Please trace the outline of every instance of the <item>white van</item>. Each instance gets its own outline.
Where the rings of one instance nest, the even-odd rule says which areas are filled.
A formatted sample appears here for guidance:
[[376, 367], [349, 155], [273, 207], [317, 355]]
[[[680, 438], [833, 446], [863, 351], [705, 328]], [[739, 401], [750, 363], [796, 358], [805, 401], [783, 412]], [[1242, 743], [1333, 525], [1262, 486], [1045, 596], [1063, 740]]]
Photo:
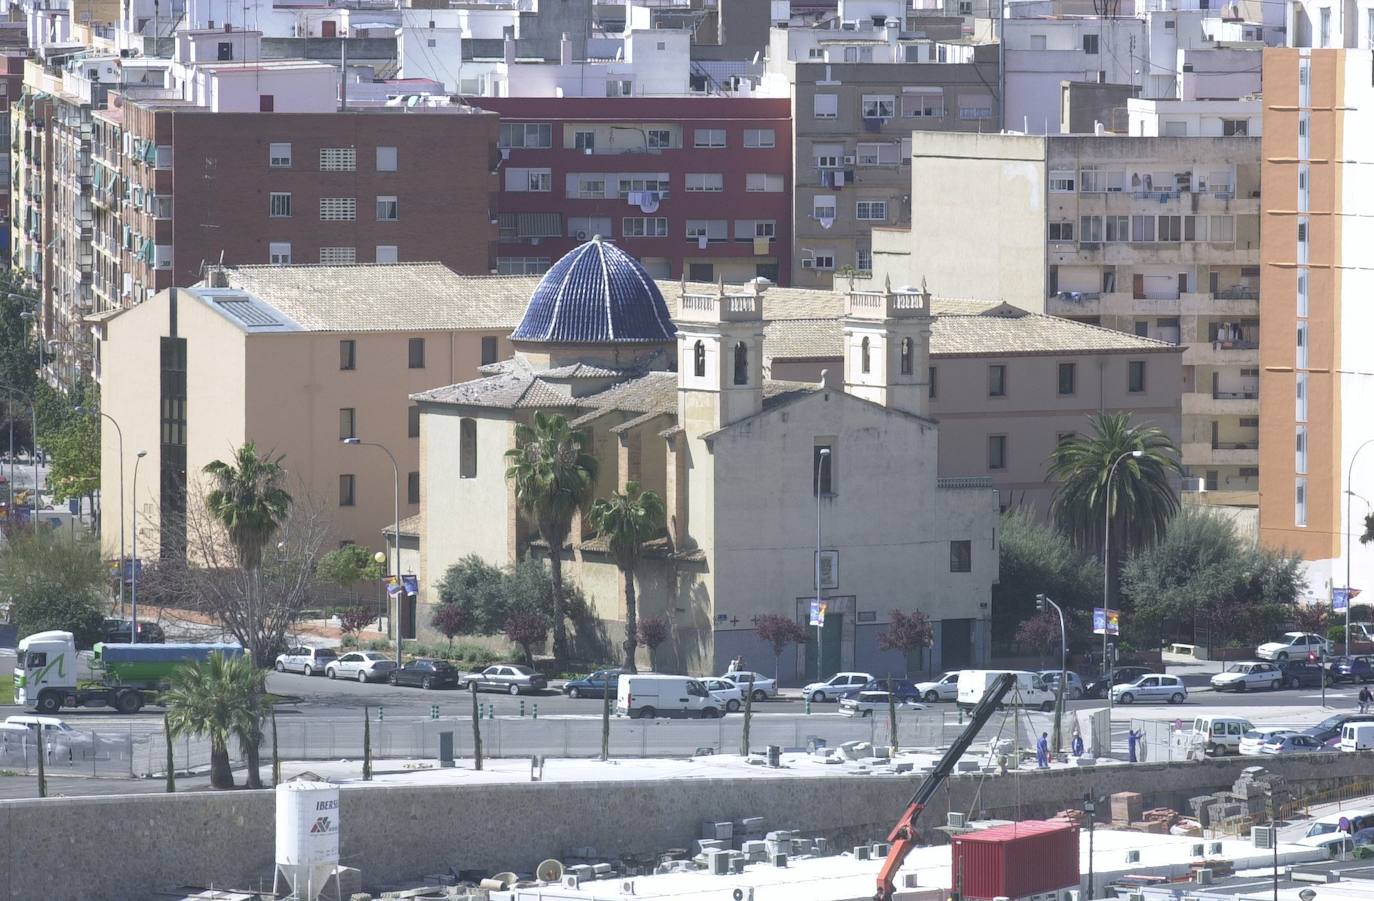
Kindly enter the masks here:
[[1340, 744], [1340, 751], [1361, 751], [1374, 749], [1374, 723], [1349, 723], [1342, 726]]
[[[1055, 691], [1048, 686], [1039, 674], [1026, 671], [1015, 671], [1016, 684], [1003, 700], [1003, 706], [1021, 706], [1035, 708], [1045, 711], [1053, 710], [1055, 705]], [[971, 709], [980, 702], [988, 689], [1003, 673], [1012, 671], [966, 670], [959, 673], [957, 703], [965, 709]]]
[[1194, 741], [1201, 744], [1205, 754], [1209, 756], [1217, 756], [1225, 754], [1239, 754], [1241, 742], [1245, 734], [1255, 728], [1249, 721], [1241, 718], [1224, 716], [1200, 716], [1194, 719], [1192, 730]]
[[711, 718], [721, 716], [722, 703], [710, 694], [701, 680], [684, 676], [623, 674], [619, 676], [616, 704], [617, 715], [640, 718], [669, 717], [692, 717]]

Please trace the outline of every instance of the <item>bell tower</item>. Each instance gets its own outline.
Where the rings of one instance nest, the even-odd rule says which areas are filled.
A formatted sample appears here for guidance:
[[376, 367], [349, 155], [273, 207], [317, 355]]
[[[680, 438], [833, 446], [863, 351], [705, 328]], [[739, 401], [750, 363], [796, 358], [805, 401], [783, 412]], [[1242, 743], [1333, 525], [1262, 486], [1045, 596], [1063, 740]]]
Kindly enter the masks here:
[[713, 293], [689, 293], [683, 281], [680, 307], [677, 320], [679, 423], [692, 434], [720, 428], [761, 411], [763, 374], [762, 359], [765, 320], [763, 316], [763, 284], [753, 281], [738, 292], [727, 292], [721, 281]]
[[848, 291], [843, 322], [844, 346], [844, 385], [847, 393], [902, 411], [922, 416], [929, 415], [929, 346], [933, 320], [930, 302], [931, 296], [923, 280], [920, 290], [908, 287], [893, 290], [888, 279], [881, 291]]

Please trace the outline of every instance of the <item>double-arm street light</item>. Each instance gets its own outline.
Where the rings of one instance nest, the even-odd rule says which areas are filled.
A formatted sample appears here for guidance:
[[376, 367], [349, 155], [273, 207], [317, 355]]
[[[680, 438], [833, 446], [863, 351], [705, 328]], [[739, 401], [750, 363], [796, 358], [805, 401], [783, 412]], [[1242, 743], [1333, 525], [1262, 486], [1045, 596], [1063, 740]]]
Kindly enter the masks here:
[[1112, 507], [1111, 484], [1118, 465], [1127, 458], [1139, 458], [1143, 456], [1143, 451], [1137, 449], [1128, 451], [1118, 456], [1110, 468], [1104, 487], [1104, 515], [1103, 560], [1104, 577], [1103, 588], [1103, 673], [1109, 710], [1109, 717], [1113, 704], [1111, 693], [1111, 668], [1108, 662], [1108, 644], [1110, 616], [1110, 530]]
[[397, 594], [395, 615], [392, 624], [395, 640], [397, 668], [402, 665], [402, 643], [401, 614], [403, 587], [400, 582], [401, 578], [399, 511], [399, 468], [396, 458], [389, 449], [382, 444], [373, 442], [364, 442], [355, 437], [343, 438], [343, 444], [354, 446], [365, 446], [379, 448], [388, 456], [393, 468], [394, 509], [393, 528], [394, 532], [395, 562], [394, 576], [402, 590]]
[[1043, 613], [1047, 607], [1052, 608], [1058, 615], [1061, 634], [1061, 668], [1056, 692], [1055, 715], [1053, 727], [1053, 742], [1056, 753], [1062, 750], [1062, 732], [1061, 728], [1067, 677], [1067, 646], [1065, 617], [1062, 608], [1045, 594], [1036, 594], [1037, 609]]

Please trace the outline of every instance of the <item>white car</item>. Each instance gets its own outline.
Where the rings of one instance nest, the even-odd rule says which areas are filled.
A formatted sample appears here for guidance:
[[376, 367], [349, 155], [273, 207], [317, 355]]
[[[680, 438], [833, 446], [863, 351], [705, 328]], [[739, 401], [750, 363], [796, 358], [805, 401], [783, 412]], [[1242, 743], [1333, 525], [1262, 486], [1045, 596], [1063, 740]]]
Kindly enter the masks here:
[[1260, 645], [1257, 649], [1257, 655], [1260, 659], [1281, 662], [1289, 660], [1306, 660], [1309, 653], [1315, 653], [1319, 656], [1329, 655], [1331, 651], [1330, 644], [1324, 637], [1312, 633], [1288, 632], [1279, 640]]
[[943, 674], [938, 680], [916, 683], [915, 687], [919, 692], [923, 700], [928, 703], [935, 703], [941, 701], [956, 701], [958, 696], [958, 687], [959, 671], [951, 671]]
[[1114, 702], [1127, 705], [1137, 702], [1165, 702], [1173, 704], [1180, 704], [1187, 699], [1187, 690], [1180, 677], [1163, 674], [1148, 674], [1140, 677], [1133, 682], [1115, 685], [1111, 689], [1111, 697]]
[[764, 701], [771, 697], [776, 698], [778, 694], [776, 680], [756, 672], [746, 671], [730, 671], [719, 677], [737, 684], [741, 686], [750, 685], [753, 689], [752, 693], [753, 701], [758, 702]]
[[5, 745], [14, 744], [16, 739], [26, 739], [30, 742], [37, 740], [39, 725], [43, 726], [43, 737], [49, 752], [70, 754], [77, 751], [89, 750], [93, 744], [93, 734], [77, 730], [60, 718], [48, 716], [28, 715], [17, 715], [6, 718], [0, 729]]
[[324, 674], [329, 663], [337, 659], [337, 652], [330, 648], [315, 648], [307, 646], [295, 646], [289, 648], [275, 659], [275, 668], [278, 673], [299, 672], [307, 676]]
[[803, 687], [801, 696], [815, 703], [836, 700], [852, 694], [873, 679], [869, 673], [853, 672], [841, 672], [822, 682], [812, 682]]
[[393, 659], [379, 652], [363, 651], [348, 652], [326, 664], [325, 673], [331, 679], [354, 679], [360, 682], [379, 681], [386, 681], [390, 672], [397, 667]]
[[1210, 683], [1213, 690], [1219, 692], [1229, 690], [1240, 692], [1257, 689], [1266, 689], [1275, 690], [1282, 687], [1284, 680], [1283, 672], [1274, 664], [1256, 661], [1232, 663], [1225, 671], [1212, 677]]
[[1297, 730], [1287, 727], [1258, 727], [1244, 733], [1239, 744], [1239, 753], [1243, 756], [1262, 756], [1262, 746], [1271, 739], [1280, 735], [1295, 734]]
[[[1081, 699], [1084, 693], [1084, 685], [1080, 676], [1072, 671], [1067, 671], [1067, 682], [1065, 688], [1065, 697], [1069, 700], [1076, 700]], [[1060, 674], [1060, 669], [1040, 671], [1042, 678], [1051, 691], [1057, 692], [1057, 685]]]
[[705, 678], [701, 680], [710, 695], [722, 704], [726, 711], [733, 712], [740, 710], [743, 705], [743, 689], [731, 680], [724, 678]]
[[[877, 710], [885, 715], [889, 708], [889, 693], [885, 691], [870, 691], [860, 691], [855, 695], [841, 699], [839, 705], [841, 714], [853, 717], [866, 717], [873, 716]], [[896, 704], [898, 711], [918, 711], [924, 709], [924, 705], [908, 700], [898, 700]]]

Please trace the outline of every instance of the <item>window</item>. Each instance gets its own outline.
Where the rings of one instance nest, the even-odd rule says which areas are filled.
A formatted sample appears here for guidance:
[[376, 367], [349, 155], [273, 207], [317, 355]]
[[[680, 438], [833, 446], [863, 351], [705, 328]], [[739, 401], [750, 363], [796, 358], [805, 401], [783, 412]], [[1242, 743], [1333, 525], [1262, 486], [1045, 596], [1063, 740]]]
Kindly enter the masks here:
[[1208, 240], [1214, 243], [1234, 243], [1234, 216], [1210, 216], [1208, 220], [1209, 224], [1209, 231]]
[[673, 135], [671, 130], [665, 129], [648, 129], [645, 133], [646, 144], [649, 148], [662, 149], [671, 149], [673, 146]]
[[374, 249], [374, 261], [379, 264], [394, 264], [399, 262], [398, 245], [376, 245]]
[[344, 474], [339, 476], [339, 506], [344, 507], [350, 507], [355, 505], [356, 498], [355, 493], [355, 476], [352, 474]]
[[339, 341], [340, 361], [339, 366], [340, 370], [351, 371], [356, 369], [356, 341], [351, 339], [345, 339]]
[[292, 254], [290, 242], [269, 242], [269, 260], [272, 265], [290, 265], [292, 261]]
[[217, 61], [229, 61], [233, 60], [233, 46], [232, 42], [217, 42]]
[[1002, 470], [1006, 468], [1007, 435], [990, 435], [988, 439], [988, 470]]
[[264, 94], [259, 96], [259, 112], [274, 112], [274, 95]]
[[320, 263], [328, 265], [351, 265], [356, 263], [356, 247], [321, 247], [320, 252]]
[[1032, 34], [1030, 37], [1030, 49], [1034, 51], [1043, 51], [1047, 49], [1047, 34]]
[[776, 220], [735, 220], [735, 239], [739, 241], [751, 241], [761, 238], [772, 239], [776, 237]]
[[725, 241], [729, 239], [729, 220], [719, 220], [687, 219], [686, 224], [686, 236], [688, 240], [700, 241], [703, 237], [710, 241]]
[[621, 231], [622, 237], [667, 237], [667, 217], [624, 217], [622, 221]]
[[397, 221], [399, 217], [398, 212], [398, 200], [396, 196], [377, 196], [375, 203], [376, 219], [379, 221]]
[[1001, 397], [1006, 396], [1006, 369], [1005, 365], [996, 364], [988, 366], [988, 393], [990, 397]]
[[592, 152], [595, 148], [595, 132], [588, 130], [578, 130], [574, 132], [574, 149], [585, 152]]
[[917, 87], [915, 88], [904, 88], [901, 100], [901, 110], [903, 118], [943, 118], [945, 114], [943, 88]]
[[417, 471], [408, 472], [407, 479], [407, 503], [413, 505], [420, 503], [420, 473]]
[[914, 344], [911, 338], [907, 337], [902, 339], [899, 345], [899, 370], [901, 375], [909, 375], [913, 374], [914, 353]]
[[833, 251], [825, 251], [817, 250], [812, 258], [812, 268], [819, 270], [834, 270], [835, 266]]
[[833, 119], [837, 117], [838, 105], [838, 94], [815, 94], [813, 98], [813, 114], [816, 119]]
[[320, 171], [356, 171], [356, 149], [352, 147], [344, 148], [319, 148], [319, 165]]
[[1330, 46], [1331, 19], [1331, 11], [1330, 7], [1322, 7], [1320, 10], [1320, 26], [1319, 47], [1326, 48]]
[[894, 165], [899, 164], [899, 156], [900, 144], [892, 142], [862, 142], [857, 145], [856, 160], [857, 164], [863, 166]]
[[726, 131], [722, 129], [694, 129], [694, 148], [726, 148]]
[[497, 275], [542, 275], [551, 267], [551, 257], [503, 257], [497, 256]]
[[1295, 472], [1305, 474], [1307, 471], [1307, 430], [1305, 426], [1297, 426], [1295, 436]]
[[291, 143], [271, 143], [269, 146], [269, 166], [272, 168], [290, 168], [292, 164], [292, 147]]
[[778, 174], [748, 173], [746, 177], [746, 192], [753, 192], [781, 193], [784, 189], [784, 175]]
[[459, 475], [461, 479], [471, 479], [477, 476], [478, 451], [477, 446], [477, 421], [472, 418], [461, 418], [460, 423], [460, 470]]
[[[723, 191], [723, 175], [716, 173], [687, 173], [685, 177], [685, 190], [692, 193], [701, 192], [709, 192], [714, 193]], [[747, 190], [755, 190], [750, 186]]]
[[1153, 242], [1155, 238], [1155, 217], [1148, 215], [1133, 215], [1132, 220], [1132, 241], [1139, 243]]
[[971, 540], [955, 540], [950, 542], [950, 572], [962, 573], [971, 572]]
[[552, 147], [552, 126], [548, 123], [531, 123], [507, 122], [501, 124], [498, 146], [502, 148], [516, 148], [547, 149]]
[[1103, 239], [1103, 221], [1102, 216], [1081, 216], [1079, 222], [1079, 231], [1080, 241], [1088, 243], [1100, 243]]
[[889, 119], [895, 116], [895, 95], [863, 95], [861, 108], [863, 119]]
[[1308, 368], [1308, 324], [1304, 321], [1299, 321], [1296, 325], [1296, 367], [1300, 369], [1304, 369]]
[[481, 349], [480, 353], [481, 365], [488, 365], [497, 362], [498, 358], [498, 338], [495, 336], [483, 336], [481, 339]]
[[706, 361], [705, 346], [703, 342], [699, 340], [695, 342], [693, 352], [693, 368], [694, 376], [700, 378], [705, 377]]
[[748, 349], [745, 341], [737, 341], [733, 351], [733, 383], [738, 386], [744, 386], [749, 384], [749, 370]]
[[1157, 222], [1157, 240], [1161, 242], [1168, 242], [1175, 243], [1182, 240], [1182, 224], [1180, 216], [1159, 216]]
[[715, 272], [713, 264], [704, 262], [692, 262], [687, 264], [687, 276], [689, 281], [700, 282], [711, 282], [715, 281]]
[[319, 216], [321, 221], [354, 221], [356, 217], [356, 197], [321, 197], [319, 203]]
[[1146, 389], [1146, 361], [1128, 361], [1128, 391], [1131, 393], [1143, 393]]
[[1222, 119], [1223, 136], [1248, 136], [1248, 120], [1242, 119]]
[[1074, 223], [1066, 221], [1059, 222], [1050, 222], [1048, 225], [1048, 234], [1050, 242], [1072, 242], [1074, 239]]
[[421, 337], [409, 338], [408, 345], [408, 368], [413, 369], [421, 369], [425, 368], [425, 339]]
[[1295, 480], [1295, 510], [1294, 521], [1296, 526], [1306, 526], [1307, 522], [1307, 480], [1304, 478], [1299, 478]]
[[355, 408], [339, 408], [339, 435], [340, 439], [356, 438], [356, 415]]
[[1097, 55], [1099, 52], [1099, 42], [1100, 36], [1096, 34], [1084, 34], [1082, 37], [1082, 44], [1084, 53], [1090, 55]]
[[774, 148], [776, 143], [775, 129], [744, 129], [744, 147], [749, 148]]
[[1076, 370], [1076, 364], [1072, 363], [1060, 363], [1058, 366], [1058, 392], [1059, 396], [1074, 395], [1076, 388], [1075, 384]]
[[992, 118], [992, 99], [990, 94], [962, 95], [958, 95], [958, 111], [960, 120], [972, 120]]
[[856, 206], [856, 219], [862, 221], [887, 221], [887, 201], [857, 201]]
[[269, 194], [269, 216], [273, 218], [286, 218], [292, 216], [292, 209], [291, 194], [286, 192], [273, 192]]
[[864, 337], [860, 343], [860, 370], [862, 374], [869, 374], [871, 370], [870, 338]]
[[505, 170], [505, 190], [509, 192], [546, 192], [551, 191], [552, 178], [550, 168], [510, 168]]
[[1130, 238], [1130, 221], [1128, 216], [1120, 215], [1109, 215], [1104, 217], [1104, 241], [1109, 242], [1128, 242]]
[[1308, 419], [1307, 396], [1308, 373], [1302, 372], [1296, 373], [1295, 392], [1296, 402], [1295, 419], [1301, 423]]
[[833, 446], [828, 442], [823, 443], [816, 443], [813, 447], [812, 474], [813, 480], [813, 494], [818, 494], [822, 496], [832, 496], [834, 492], [834, 457]]
[[1051, 171], [1049, 178], [1049, 188], [1051, 192], [1075, 192], [1075, 174], [1073, 170], [1066, 171]]
[[416, 438], [420, 437], [421, 412], [418, 405], [411, 405], [407, 411], [407, 435], [411, 438]]
[[928, 369], [928, 398], [933, 399], [937, 397], [937, 367], [931, 365]]
[[820, 220], [827, 219], [832, 220], [836, 218], [836, 203], [834, 195], [818, 195], [813, 198], [813, 218]]
[[608, 80], [606, 83], [606, 97], [627, 97], [633, 95], [633, 80]]
[[377, 146], [375, 152], [375, 167], [377, 172], [392, 172], [397, 171], [397, 148], [394, 146]]

